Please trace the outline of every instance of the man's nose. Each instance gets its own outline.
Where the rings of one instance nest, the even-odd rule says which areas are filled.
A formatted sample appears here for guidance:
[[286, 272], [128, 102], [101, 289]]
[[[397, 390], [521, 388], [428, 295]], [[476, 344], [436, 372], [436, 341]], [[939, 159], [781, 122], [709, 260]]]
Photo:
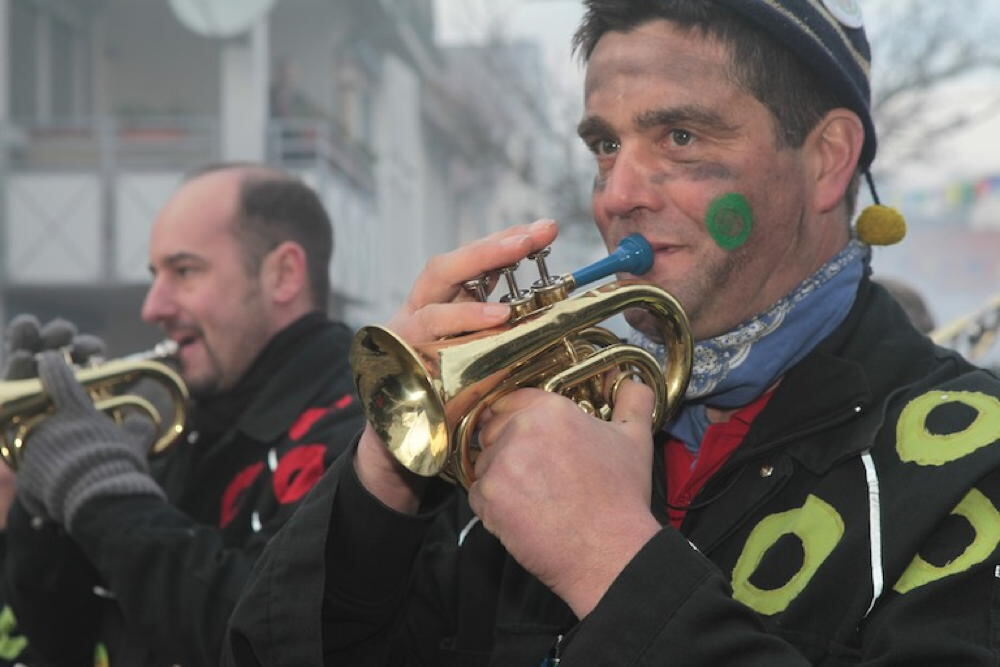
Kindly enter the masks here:
[[639, 209], [657, 210], [663, 205], [664, 195], [663, 188], [667, 175], [661, 172], [638, 152], [623, 149], [611, 167], [596, 185], [594, 193], [594, 204], [602, 209], [607, 217], [624, 217]]
[[159, 323], [175, 314], [176, 306], [170, 295], [170, 291], [163, 281], [155, 277], [146, 294], [141, 311], [141, 316], [144, 321], [151, 323]]

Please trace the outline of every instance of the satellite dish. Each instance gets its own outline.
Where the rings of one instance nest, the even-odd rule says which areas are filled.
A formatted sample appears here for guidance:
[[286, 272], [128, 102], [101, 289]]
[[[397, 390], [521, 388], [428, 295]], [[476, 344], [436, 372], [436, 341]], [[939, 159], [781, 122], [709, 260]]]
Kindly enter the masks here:
[[168, 0], [176, 17], [185, 27], [202, 36], [226, 38], [236, 36], [246, 31], [261, 17], [269, 12], [277, 0]]

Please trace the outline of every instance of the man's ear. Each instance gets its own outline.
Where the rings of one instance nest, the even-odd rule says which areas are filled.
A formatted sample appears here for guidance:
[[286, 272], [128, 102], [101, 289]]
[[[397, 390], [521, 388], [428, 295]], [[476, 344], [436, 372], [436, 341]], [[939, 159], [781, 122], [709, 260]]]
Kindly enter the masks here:
[[815, 210], [819, 213], [828, 213], [840, 205], [851, 182], [857, 171], [858, 162], [864, 140], [864, 127], [856, 114], [848, 109], [836, 108], [826, 113], [806, 139], [811, 171], [814, 179], [814, 193], [813, 202]]
[[261, 269], [262, 284], [276, 303], [289, 303], [293, 301], [306, 291], [308, 287], [307, 264], [305, 252], [300, 244], [290, 241], [285, 241], [276, 246], [264, 259]]

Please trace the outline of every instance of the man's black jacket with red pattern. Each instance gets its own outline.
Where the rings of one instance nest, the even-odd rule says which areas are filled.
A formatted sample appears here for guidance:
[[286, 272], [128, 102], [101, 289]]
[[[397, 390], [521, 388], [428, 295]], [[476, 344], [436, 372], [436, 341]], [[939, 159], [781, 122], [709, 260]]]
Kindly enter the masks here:
[[83, 507], [68, 537], [56, 526], [35, 527], [21, 506], [12, 511], [5, 574], [13, 608], [34, 650], [61, 665], [93, 664], [95, 643], [106, 645], [112, 667], [146, 665], [216, 665], [227, 620], [259, 553], [328, 466], [344, 450], [363, 424], [347, 358], [351, 331], [315, 312], [302, 318], [274, 338], [234, 390], [194, 408], [185, 437], [152, 464], [152, 474], [166, 491], [169, 503], [153, 497], [101, 498]]

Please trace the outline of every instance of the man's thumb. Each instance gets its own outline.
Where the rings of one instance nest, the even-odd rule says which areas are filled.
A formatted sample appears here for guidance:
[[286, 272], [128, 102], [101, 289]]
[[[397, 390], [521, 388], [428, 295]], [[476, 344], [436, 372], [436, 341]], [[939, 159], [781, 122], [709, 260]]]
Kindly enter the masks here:
[[647, 432], [651, 430], [654, 405], [654, 392], [646, 385], [638, 381], [626, 379], [621, 382], [614, 397], [614, 404], [612, 415], [612, 422], [634, 423], [643, 427]]

